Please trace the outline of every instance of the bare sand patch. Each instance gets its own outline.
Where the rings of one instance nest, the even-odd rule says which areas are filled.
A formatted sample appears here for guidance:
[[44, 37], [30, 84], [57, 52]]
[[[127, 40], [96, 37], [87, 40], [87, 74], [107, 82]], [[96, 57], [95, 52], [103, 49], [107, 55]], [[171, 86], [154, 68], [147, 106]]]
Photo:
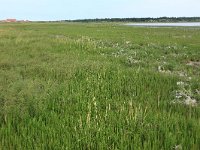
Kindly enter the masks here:
[[190, 61], [186, 64], [189, 66], [194, 66], [199, 67], [200, 65], [200, 61]]

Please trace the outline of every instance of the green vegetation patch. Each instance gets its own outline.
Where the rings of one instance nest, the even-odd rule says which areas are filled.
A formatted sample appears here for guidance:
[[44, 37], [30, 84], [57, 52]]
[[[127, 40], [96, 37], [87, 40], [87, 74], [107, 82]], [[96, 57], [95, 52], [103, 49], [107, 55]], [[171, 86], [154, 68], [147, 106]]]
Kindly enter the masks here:
[[181, 27], [177, 28], [152, 28], [120, 26], [116, 24], [53, 23], [28, 23], [26, 24], [0, 24], [0, 145], [0, 149], [107, 149], [200, 149], [200, 143], [200, 78], [200, 28]]

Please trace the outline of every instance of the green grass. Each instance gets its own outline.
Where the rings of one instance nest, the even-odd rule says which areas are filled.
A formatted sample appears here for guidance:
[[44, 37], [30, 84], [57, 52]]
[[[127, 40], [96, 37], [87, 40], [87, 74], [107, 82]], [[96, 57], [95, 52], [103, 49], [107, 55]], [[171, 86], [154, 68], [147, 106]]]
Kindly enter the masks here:
[[200, 28], [181, 27], [177, 28], [153, 28], [131, 27], [114, 24], [48, 23], [32, 23], [22, 24], [0, 24], [0, 150], [17, 149], [21, 150], [34, 149], [142, 149], [186, 149], [200, 149], [200, 109], [199, 105], [200, 99]]

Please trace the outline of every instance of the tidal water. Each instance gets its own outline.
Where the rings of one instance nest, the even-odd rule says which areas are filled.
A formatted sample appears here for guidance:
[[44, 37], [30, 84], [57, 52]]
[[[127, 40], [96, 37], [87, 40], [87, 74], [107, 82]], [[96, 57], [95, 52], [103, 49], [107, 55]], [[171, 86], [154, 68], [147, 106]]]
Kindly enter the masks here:
[[183, 23], [128, 23], [124, 25], [131, 26], [138, 26], [153, 27], [200, 27], [200, 22], [187, 22]]

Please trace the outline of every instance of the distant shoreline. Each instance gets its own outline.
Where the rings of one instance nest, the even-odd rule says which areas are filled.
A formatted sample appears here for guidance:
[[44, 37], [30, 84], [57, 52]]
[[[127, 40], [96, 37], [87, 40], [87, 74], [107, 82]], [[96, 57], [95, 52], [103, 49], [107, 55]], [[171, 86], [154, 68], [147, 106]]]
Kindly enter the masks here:
[[[38, 21], [20, 20], [13, 19], [11, 20], [9, 19], [5, 20], [0, 20], [0, 22], [33, 22], [66, 22], [79, 22], [88, 23], [92, 22], [97, 23], [106, 22], [110, 22], [110, 23], [114, 22], [135, 23], [177, 23], [194, 22], [200, 22], [200, 17], [166, 17], [152, 18], [149, 17], [145, 18], [105, 18], [87, 19], [81, 19], [67, 20], [63, 20], [47, 21], [43, 21], [43, 20]], [[16, 21], [11, 21], [14, 20]]]
[[155, 23], [161, 23], [161, 22], [165, 23], [169, 23], [184, 22], [200, 22], [200, 17], [166, 17], [152, 18], [148, 17], [150, 18], [108, 18], [98, 19], [100, 18], [94, 19], [84, 19], [68, 20], [61, 20], [57, 22], [136, 22], [141, 23], [139, 22]]
[[130, 26], [135, 26], [150, 27], [200, 27], [200, 22], [179, 22], [175, 23], [127, 23], [123, 25]]

